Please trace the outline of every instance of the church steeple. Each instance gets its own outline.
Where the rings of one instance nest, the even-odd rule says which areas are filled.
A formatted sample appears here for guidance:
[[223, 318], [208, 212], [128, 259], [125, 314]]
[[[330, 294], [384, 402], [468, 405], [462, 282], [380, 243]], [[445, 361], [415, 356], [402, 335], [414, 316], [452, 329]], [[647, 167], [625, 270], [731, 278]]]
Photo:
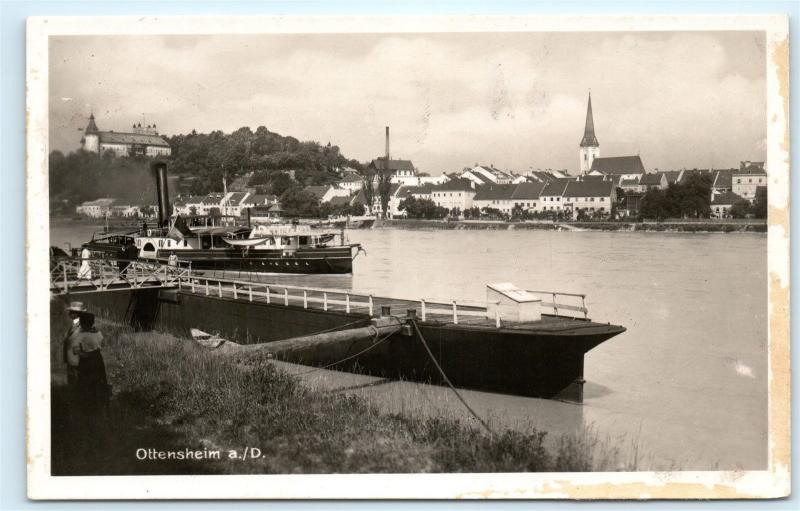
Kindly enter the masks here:
[[591, 96], [590, 92], [589, 94], [584, 134], [579, 146], [580, 169], [581, 173], [585, 174], [591, 171], [592, 167], [593, 161], [600, 156], [599, 146], [594, 129]]
[[584, 134], [579, 147], [597, 147], [599, 144], [595, 135], [592, 110], [591, 93], [589, 93], [588, 103]]
[[95, 123], [95, 119], [92, 112], [91, 114], [90, 112], [89, 122], [86, 128], [85, 133], [87, 134], [96, 133], [99, 131]]

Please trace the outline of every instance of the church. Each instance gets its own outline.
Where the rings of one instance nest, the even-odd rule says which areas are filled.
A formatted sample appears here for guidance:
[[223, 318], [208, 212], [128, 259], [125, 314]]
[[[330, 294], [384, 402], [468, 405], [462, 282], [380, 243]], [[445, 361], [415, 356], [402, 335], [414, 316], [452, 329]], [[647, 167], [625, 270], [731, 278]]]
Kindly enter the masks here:
[[165, 139], [158, 134], [155, 124], [142, 127], [141, 123], [133, 125], [131, 132], [100, 131], [95, 122], [95, 118], [92, 112], [81, 142], [82, 147], [85, 151], [97, 153], [101, 155], [109, 151], [120, 157], [134, 156], [155, 157], [170, 156], [171, 148]]
[[591, 94], [589, 94], [585, 126], [584, 134], [579, 145], [580, 173], [584, 175], [605, 175], [631, 177], [639, 176], [646, 173], [640, 155], [609, 157], [600, 158], [599, 143], [595, 134], [591, 98]]

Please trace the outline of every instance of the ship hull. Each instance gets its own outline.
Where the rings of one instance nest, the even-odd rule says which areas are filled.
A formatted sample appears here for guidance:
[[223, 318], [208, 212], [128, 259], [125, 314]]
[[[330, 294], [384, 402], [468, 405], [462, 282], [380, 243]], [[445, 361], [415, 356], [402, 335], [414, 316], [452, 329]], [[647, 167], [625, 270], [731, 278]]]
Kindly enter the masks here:
[[[286, 361], [326, 367], [348, 357], [352, 359], [332, 367], [339, 370], [355, 371], [378, 376], [438, 384], [445, 382], [442, 372], [458, 387], [543, 398], [583, 402], [584, 354], [606, 340], [624, 331], [623, 327], [567, 318], [550, 317], [539, 326], [502, 328], [417, 322], [420, 334], [396, 333], [373, 347], [374, 339], [297, 353]], [[146, 330], [153, 329], [187, 337], [193, 328], [213, 333], [242, 344], [263, 343], [312, 334], [325, 330], [366, 326], [370, 321], [369, 315], [329, 311], [203, 295], [180, 290], [137, 289], [116, 291], [111, 293], [84, 293], [79, 296], [95, 312]], [[442, 371], [432, 361], [427, 349], [433, 353]], [[368, 350], [356, 357], [352, 355]]]
[[[155, 259], [140, 259], [145, 261], [149, 260], [163, 264], [168, 264], [170, 255], [176, 254], [182, 266], [190, 266], [192, 270], [236, 271], [247, 272], [293, 274], [351, 274], [353, 266], [352, 246], [340, 246], [311, 249], [300, 249], [286, 256], [281, 250], [248, 249], [233, 248], [206, 250], [185, 249], [175, 250], [157, 250]], [[95, 257], [114, 258], [121, 258], [121, 246], [90, 242], [84, 245]]]

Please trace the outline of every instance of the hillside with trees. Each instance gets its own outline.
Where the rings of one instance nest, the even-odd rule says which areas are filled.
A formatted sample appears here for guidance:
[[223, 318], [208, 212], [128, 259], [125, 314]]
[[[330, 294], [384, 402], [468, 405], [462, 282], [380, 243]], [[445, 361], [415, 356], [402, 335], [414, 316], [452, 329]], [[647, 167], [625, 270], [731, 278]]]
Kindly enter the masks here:
[[[254, 132], [247, 126], [228, 134], [218, 131], [177, 135], [167, 138], [173, 154], [167, 159], [171, 175], [188, 184], [186, 191], [193, 194], [203, 194], [222, 191], [222, 179], [225, 174], [230, 184], [236, 177], [252, 174], [248, 184], [269, 193], [283, 194], [291, 188], [332, 183], [341, 178], [340, 169], [347, 166], [359, 170], [363, 167], [358, 161], [345, 158], [336, 145], [323, 145], [315, 141], [302, 141], [290, 136], [283, 136], [260, 126]], [[147, 203], [155, 197], [153, 180], [149, 174], [149, 159], [137, 157], [118, 158], [109, 153], [102, 156], [80, 150], [66, 154], [54, 150], [49, 157], [49, 178], [51, 202], [71, 206], [100, 197], [112, 197]]]
[[254, 132], [248, 127], [243, 127], [229, 134], [217, 131], [206, 134], [193, 131], [189, 134], [172, 136], [168, 140], [172, 149], [170, 172], [180, 175], [196, 177], [191, 189], [192, 193], [206, 193], [219, 190], [223, 175], [230, 177], [253, 173], [249, 185], [269, 187], [277, 180], [282, 181], [283, 190], [269, 190], [273, 193], [283, 193], [288, 185], [284, 177], [287, 171], [293, 171], [295, 181], [303, 186], [328, 184], [341, 178], [338, 168], [347, 167], [361, 169], [361, 164], [342, 155], [338, 147], [330, 144], [323, 145], [315, 141], [302, 142], [292, 136], [285, 136], [269, 131], [265, 126], [259, 126]]

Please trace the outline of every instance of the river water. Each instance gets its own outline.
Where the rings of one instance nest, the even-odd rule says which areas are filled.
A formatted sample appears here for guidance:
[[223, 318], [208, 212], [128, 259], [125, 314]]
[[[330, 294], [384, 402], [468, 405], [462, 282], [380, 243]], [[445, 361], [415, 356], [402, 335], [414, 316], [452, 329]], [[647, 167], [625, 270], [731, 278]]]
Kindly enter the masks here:
[[[485, 300], [485, 283], [512, 282], [523, 288], [585, 293], [592, 320], [623, 325], [629, 330], [591, 350], [585, 358], [585, 400], [583, 405], [476, 392], [467, 397], [476, 409], [505, 425], [532, 424], [554, 432], [571, 431], [575, 424], [591, 427], [600, 438], [641, 452], [640, 469], [723, 470], [767, 468], [767, 239], [765, 234], [695, 234], [632, 232], [481, 231], [376, 229], [348, 231], [349, 241], [361, 243], [368, 252], [357, 257], [353, 276], [282, 276], [281, 281], [321, 287], [348, 287], [357, 291], [407, 298]], [[82, 225], [53, 225], [50, 244], [81, 243], [96, 228]]]

